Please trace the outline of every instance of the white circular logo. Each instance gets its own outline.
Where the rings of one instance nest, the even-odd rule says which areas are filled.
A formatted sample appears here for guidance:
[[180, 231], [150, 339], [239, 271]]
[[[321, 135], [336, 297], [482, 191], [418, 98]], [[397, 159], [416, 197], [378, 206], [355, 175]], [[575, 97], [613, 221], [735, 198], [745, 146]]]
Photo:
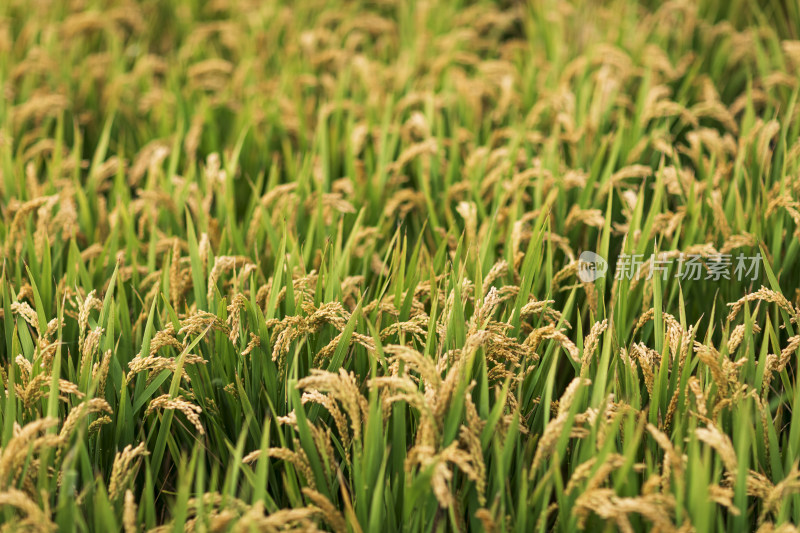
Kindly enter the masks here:
[[587, 283], [592, 282], [606, 274], [608, 269], [608, 264], [606, 260], [594, 252], [589, 251], [585, 251], [580, 254], [578, 265], [578, 277], [582, 282]]

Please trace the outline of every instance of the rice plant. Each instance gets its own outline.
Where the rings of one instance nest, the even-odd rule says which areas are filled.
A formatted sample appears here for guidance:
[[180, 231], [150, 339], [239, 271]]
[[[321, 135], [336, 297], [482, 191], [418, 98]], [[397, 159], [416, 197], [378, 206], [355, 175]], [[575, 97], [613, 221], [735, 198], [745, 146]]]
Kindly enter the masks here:
[[318, 531], [349, 532], [796, 531], [800, 525], [800, 111], [800, 7], [793, 1], [482, 0], [264, 1], [7, 0], [0, 5], [0, 379], [0, 524], [8, 531]]

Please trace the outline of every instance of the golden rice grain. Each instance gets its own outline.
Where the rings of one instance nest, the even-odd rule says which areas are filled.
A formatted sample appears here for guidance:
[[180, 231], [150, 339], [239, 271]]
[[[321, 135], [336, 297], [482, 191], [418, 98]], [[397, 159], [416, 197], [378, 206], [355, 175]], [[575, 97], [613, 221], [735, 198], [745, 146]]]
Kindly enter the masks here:
[[[109, 483], [109, 496], [111, 500], [115, 499], [135, 475], [142, 457], [149, 454], [143, 441], [135, 447], [128, 445], [121, 451], [116, 454], [112, 467], [112, 471]], [[131, 490], [127, 490], [125, 499], [126, 517], [130, 506], [128, 494]], [[131, 503], [133, 499], [131, 493]]]
[[584, 342], [584, 347], [581, 359], [581, 373], [583, 376], [584, 369], [588, 369], [598, 345], [601, 336], [608, 326], [608, 319], [603, 319], [603, 320], [595, 323], [592, 327]]
[[733, 303], [729, 303], [730, 311], [727, 317], [727, 321], [733, 321], [746, 302], [759, 301], [764, 301], [776, 304], [792, 316], [800, 314], [782, 294], [774, 291], [762, 286], [759, 290], [743, 297]]
[[579, 388], [591, 384], [590, 380], [583, 378], [574, 378], [560, 398], [559, 403], [557, 416], [549, 421], [542, 434], [539, 440], [533, 460], [531, 469], [535, 470], [539, 467], [543, 460], [553, 452], [562, 432], [566, 429], [566, 425], [569, 414], [570, 407]]
[[52, 522], [46, 507], [43, 509], [27, 495], [24, 492], [11, 488], [0, 491], [0, 506], [4, 507], [8, 506], [14, 508], [24, 514], [25, 518], [19, 521], [13, 520], [10, 524], [6, 524], [12, 530], [47, 532], [54, 532], [58, 530], [58, 526]]
[[319, 508], [324, 518], [327, 523], [335, 533], [347, 533], [348, 529], [346, 520], [339, 510], [332, 504], [330, 500], [320, 493], [312, 489], [306, 487], [302, 489], [303, 494], [317, 507]]
[[719, 455], [728, 472], [734, 475], [738, 472], [738, 460], [736, 452], [728, 435], [724, 433], [714, 424], [709, 424], [704, 428], [697, 428], [695, 431], [697, 438], [712, 447]]
[[248, 464], [255, 461], [265, 452], [268, 457], [282, 460], [290, 464], [300, 472], [311, 489], [316, 489], [315, 479], [306, 453], [301, 449], [298, 451], [294, 451], [287, 448], [281, 448], [271, 447], [265, 450], [257, 450], [245, 456], [242, 460], [243, 463]]
[[151, 400], [145, 413], [146, 416], [159, 409], [180, 411], [195, 428], [200, 436], [205, 435], [205, 431], [200, 419], [199, 414], [203, 411], [200, 407], [184, 400], [177, 398], [173, 398], [168, 394], [166, 394]]

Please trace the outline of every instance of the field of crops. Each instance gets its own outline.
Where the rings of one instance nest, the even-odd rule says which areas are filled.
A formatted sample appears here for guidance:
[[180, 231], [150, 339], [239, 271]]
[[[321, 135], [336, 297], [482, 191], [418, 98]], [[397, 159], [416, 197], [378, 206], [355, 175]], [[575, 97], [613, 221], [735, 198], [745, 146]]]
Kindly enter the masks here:
[[4, 0], [0, 5], [0, 518], [3, 531], [119, 531], [548, 532], [797, 531], [800, 513], [800, 4], [793, 0], [573, 0], [176, 1]]

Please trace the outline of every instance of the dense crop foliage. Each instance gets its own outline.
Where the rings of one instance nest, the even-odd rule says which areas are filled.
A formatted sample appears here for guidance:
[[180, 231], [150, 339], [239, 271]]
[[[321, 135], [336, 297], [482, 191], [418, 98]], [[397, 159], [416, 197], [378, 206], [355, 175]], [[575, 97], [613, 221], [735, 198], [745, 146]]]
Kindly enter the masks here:
[[[0, 338], [0, 520], [9, 530], [387, 531], [793, 531], [800, 522], [800, 117], [800, 8], [795, 1], [716, 0], [659, 2], [611, 1], [234, 1], [142, 2], [11, 0], [0, 3]], [[587, 280], [579, 257], [588, 250], [608, 261], [607, 275]], [[737, 273], [738, 257], [760, 257], [759, 269]], [[686, 257], [694, 257], [699, 279], [682, 276]], [[624, 257], [642, 259], [625, 277]]]

